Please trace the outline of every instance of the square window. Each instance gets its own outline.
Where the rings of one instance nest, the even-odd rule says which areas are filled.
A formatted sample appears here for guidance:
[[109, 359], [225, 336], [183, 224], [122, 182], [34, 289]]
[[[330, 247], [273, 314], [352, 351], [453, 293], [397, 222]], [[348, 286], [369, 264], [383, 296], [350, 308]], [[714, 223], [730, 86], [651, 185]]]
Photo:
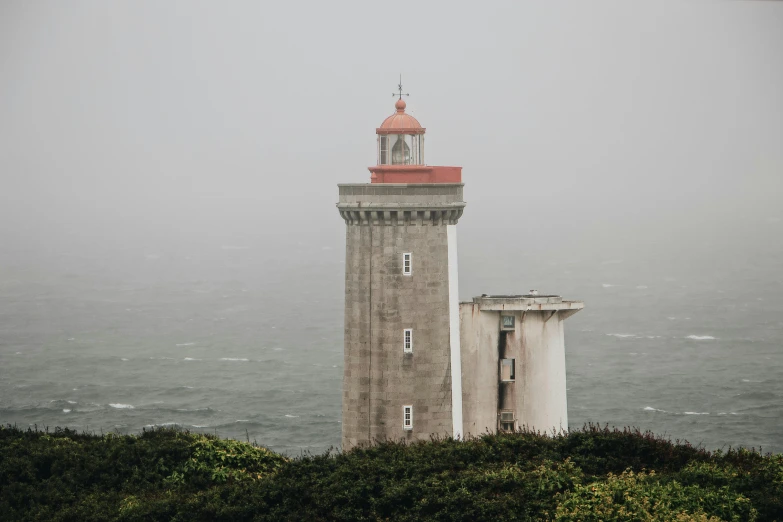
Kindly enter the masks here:
[[408, 430], [412, 430], [412, 405], [403, 406], [403, 429]]
[[403, 343], [404, 353], [412, 353], [412, 329], [404, 329], [404, 334]]
[[501, 431], [507, 432], [511, 432], [515, 431], [515, 424], [514, 413], [511, 411], [502, 411], [500, 415], [500, 427]]
[[513, 331], [515, 328], [515, 316], [511, 315], [501, 315], [501, 331]]
[[411, 253], [404, 253], [403, 256], [403, 275], [411, 275], [412, 273], [412, 259], [411, 261], [412, 256]]

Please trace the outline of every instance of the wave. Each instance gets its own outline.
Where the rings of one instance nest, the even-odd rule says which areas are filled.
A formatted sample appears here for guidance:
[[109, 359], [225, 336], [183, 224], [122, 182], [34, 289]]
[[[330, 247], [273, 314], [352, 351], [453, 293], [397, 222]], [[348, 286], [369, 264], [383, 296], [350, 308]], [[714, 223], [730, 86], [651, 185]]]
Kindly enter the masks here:
[[649, 287], [646, 285], [639, 285], [635, 287], [638, 289], [646, 289]]
[[186, 357], [182, 360], [187, 361], [200, 361], [201, 359]]
[[702, 336], [696, 335], [690, 335], [685, 337], [688, 339], [695, 340], [715, 340], [716, 338], [712, 336], [706, 335]]
[[286, 414], [285, 417], [290, 418], [299, 418], [299, 416]]
[[620, 338], [635, 338], [638, 337], [634, 334], [628, 334], [612, 333], [608, 333], [607, 336], [612, 336]]
[[249, 359], [245, 358], [220, 358], [221, 361], [234, 361], [249, 362]]
[[63, 413], [69, 413], [73, 410], [69, 409], [63, 409], [63, 411], [62, 409]]
[[113, 408], [120, 409], [132, 409], [136, 408], [132, 405], [119, 403], [110, 403], [109, 406]]
[[54, 400], [50, 400], [49, 403], [57, 403], [64, 404], [62, 403], [73, 404], [77, 404], [77, 401], [68, 400], [62, 399], [56, 399]]
[[748, 392], [743, 392], [735, 395], [735, 397], [745, 400], [771, 400], [775, 401], [779, 400], [779, 395], [773, 392], [763, 391], [750, 391]]
[[[645, 406], [643, 410], [670, 414], [675, 415], [710, 415], [710, 412], [700, 412], [686, 411], [681, 413], [675, 412], [671, 412], [666, 410], [654, 408], [649, 406]], [[721, 413], [723, 414], [718, 415], [725, 415], [725, 413]]]
[[617, 285], [604, 283], [603, 285], [602, 283], [602, 287], [604, 288], [608, 288], [616, 286]]
[[182, 343], [176, 344], [177, 347], [192, 346], [196, 344], [195, 342], [188, 342], [186, 343]]

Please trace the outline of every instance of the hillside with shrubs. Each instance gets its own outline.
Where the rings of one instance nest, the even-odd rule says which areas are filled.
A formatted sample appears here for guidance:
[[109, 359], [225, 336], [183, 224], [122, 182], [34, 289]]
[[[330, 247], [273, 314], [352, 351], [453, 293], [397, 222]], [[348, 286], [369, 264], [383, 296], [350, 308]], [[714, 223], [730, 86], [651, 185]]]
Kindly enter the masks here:
[[449, 521], [504, 520], [605, 521], [783, 521], [783, 457], [742, 449], [713, 452], [632, 429], [616, 430], [591, 425], [567, 434], [548, 436], [526, 431], [483, 436], [463, 441], [446, 439], [408, 445], [391, 441], [346, 452], [286, 457], [254, 444], [172, 429], [146, 430], [137, 435], [95, 435], [65, 429], [37, 430], [0, 427], [0, 520], [158, 521], [185, 520], [224, 521], [339, 520]]

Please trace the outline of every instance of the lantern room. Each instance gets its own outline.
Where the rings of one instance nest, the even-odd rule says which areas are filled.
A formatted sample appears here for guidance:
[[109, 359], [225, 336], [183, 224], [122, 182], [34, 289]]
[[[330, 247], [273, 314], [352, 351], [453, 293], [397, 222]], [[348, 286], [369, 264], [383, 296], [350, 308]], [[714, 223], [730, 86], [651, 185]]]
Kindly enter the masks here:
[[405, 112], [406, 102], [399, 98], [395, 104], [396, 112], [384, 120], [380, 127], [375, 130], [378, 137], [378, 165], [424, 165], [423, 146], [425, 130], [414, 117]]
[[461, 183], [461, 167], [424, 165], [424, 138], [425, 130], [414, 117], [405, 112], [406, 106], [400, 86], [399, 98], [395, 103], [396, 112], [384, 120], [380, 127], [376, 128], [377, 140], [377, 164], [369, 168], [371, 175], [371, 183], [393, 183], [416, 184], [441, 183]]

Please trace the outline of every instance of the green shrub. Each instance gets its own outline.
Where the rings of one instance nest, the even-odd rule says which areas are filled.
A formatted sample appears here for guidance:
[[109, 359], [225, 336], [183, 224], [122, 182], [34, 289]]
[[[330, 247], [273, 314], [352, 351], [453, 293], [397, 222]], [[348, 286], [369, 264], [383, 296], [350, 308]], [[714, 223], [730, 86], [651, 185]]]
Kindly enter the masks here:
[[557, 508], [556, 517], [557, 522], [621, 522], [687, 520], [732, 521], [754, 521], [758, 517], [748, 498], [731, 491], [727, 485], [716, 489], [704, 489], [697, 486], [683, 486], [680, 482], [661, 480], [654, 472], [637, 474], [632, 471], [627, 471], [618, 476], [610, 473], [605, 481], [595, 482], [584, 485], [576, 485], [572, 491], [564, 495]]
[[0, 520], [238, 521], [321, 520], [578, 520], [783, 521], [783, 457], [744, 450], [712, 453], [633, 429], [618, 430], [590, 425], [581, 430], [547, 436], [527, 431], [507, 434], [490, 434], [463, 441], [444, 439], [408, 444], [389, 441], [349, 451], [289, 459], [255, 445], [172, 429], [144, 430], [140, 435], [93, 435], [58, 428], [54, 432], [0, 427]]

